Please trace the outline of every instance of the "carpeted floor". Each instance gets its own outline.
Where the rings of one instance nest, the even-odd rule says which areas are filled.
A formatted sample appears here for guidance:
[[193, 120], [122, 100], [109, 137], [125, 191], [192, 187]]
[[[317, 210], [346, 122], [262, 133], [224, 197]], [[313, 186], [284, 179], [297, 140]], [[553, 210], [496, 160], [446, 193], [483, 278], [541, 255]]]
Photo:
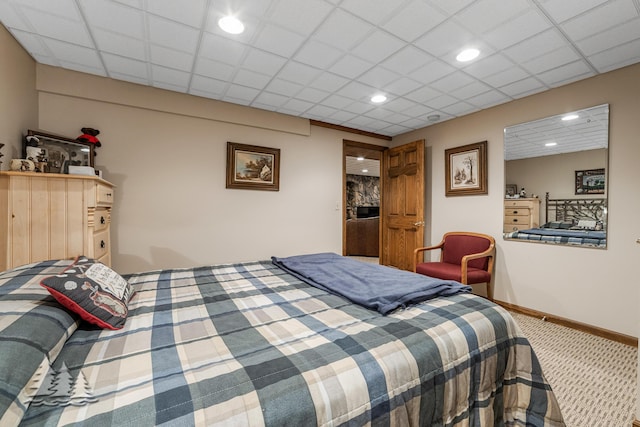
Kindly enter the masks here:
[[565, 420], [567, 427], [630, 427], [633, 421], [636, 407], [637, 357], [637, 348], [622, 344], [528, 316], [516, 313], [511, 313], [531, 343], [539, 359], [546, 377], [555, 392]]

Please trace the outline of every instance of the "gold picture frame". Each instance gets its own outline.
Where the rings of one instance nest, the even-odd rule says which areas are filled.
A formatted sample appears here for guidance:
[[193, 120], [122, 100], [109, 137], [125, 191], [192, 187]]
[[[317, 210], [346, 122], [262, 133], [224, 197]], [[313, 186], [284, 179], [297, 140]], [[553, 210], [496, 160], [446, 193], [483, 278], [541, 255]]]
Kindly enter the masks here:
[[456, 196], [486, 194], [488, 193], [487, 180], [487, 140], [482, 142], [471, 144], [445, 150], [445, 196]]
[[271, 191], [279, 191], [280, 149], [229, 142], [227, 144], [227, 157], [226, 188], [237, 189], [262, 190]]

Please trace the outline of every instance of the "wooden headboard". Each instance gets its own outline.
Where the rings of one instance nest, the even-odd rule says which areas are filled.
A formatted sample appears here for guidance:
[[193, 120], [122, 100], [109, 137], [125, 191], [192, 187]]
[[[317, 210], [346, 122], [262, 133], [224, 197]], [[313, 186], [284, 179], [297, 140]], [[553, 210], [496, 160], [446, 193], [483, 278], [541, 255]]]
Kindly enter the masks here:
[[573, 222], [577, 224], [579, 220], [594, 220], [606, 225], [607, 213], [607, 198], [584, 198], [562, 199], [551, 199], [548, 191], [545, 196], [546, 207], [545, 222], [556, 221]]

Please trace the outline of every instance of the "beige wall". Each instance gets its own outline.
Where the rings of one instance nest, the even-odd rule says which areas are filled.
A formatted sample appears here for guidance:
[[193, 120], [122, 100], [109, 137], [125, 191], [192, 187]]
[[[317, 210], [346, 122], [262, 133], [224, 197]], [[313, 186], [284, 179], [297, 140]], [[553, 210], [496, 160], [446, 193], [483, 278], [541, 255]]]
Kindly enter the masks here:
[[[263, 111], [39, 65], [37, 86], [39, 91], [40, 127], [54, 133], [75, 137], [83, 126], [99, 128], [102, 147], [97, 149], [96, 168], [104, 170], [104, 178], [116, 184], [116, 203], [113, 216], [112, 254], [113, 266], [122, 273], [155, 269], [243, 261], [321, 251], [342, 252], [342, 138], [381, 145], [386, 141], [309, 125], [308, 120]], [[280, 192], [225, 189], [227, 141], [277, 148], [281, 149]], [[253, 120], [258, 126], [246, 125]], [[217, 120], [222, 113], [224, 121]]]
[[7, 170], [11, 158], [20, 158], [22, 154], [22, 138], [27, 129], [37, 127], [38, 119], [37, 94], [35, 90], [36, 69], [35, 62], [20, 46], [6, 29], [0, 24], [0, 143], [5, 145], [0, 151], [5, 156], [0, 159], [0, 170]]
[[[640, 68], [639, 64], [452, 120], [394, 138], [394, 145], [421, 138], [426, 139], [430, 155], [427, 160], [431, 182], [431, 209], [426, 219], [432, 243], [448, 230], [463, 229], [488, 233], [497, 238], [496, 299], [634, 336], [638, 333], [638, 282], [634, 275], [628, 273], [640, 255], [640, 246], [634, 242], [640, 235], [640, 224], [637, 220], [640, 204], [636, 182], [633, 176], [640, 154], [640, 145], [637, 140], [640, 129], [640, 86], [638, 82]], [[609, 183], [609, 233], [607, 250], [575, 248], [502, 240], [503, 196], [505, 181], [505, 171], [503, 155], [503, 130], [506, 126], [605, 103], [610, 104]], [[488, 140], [488, 195], [459, 197], [444, 197], [444, 149]]]

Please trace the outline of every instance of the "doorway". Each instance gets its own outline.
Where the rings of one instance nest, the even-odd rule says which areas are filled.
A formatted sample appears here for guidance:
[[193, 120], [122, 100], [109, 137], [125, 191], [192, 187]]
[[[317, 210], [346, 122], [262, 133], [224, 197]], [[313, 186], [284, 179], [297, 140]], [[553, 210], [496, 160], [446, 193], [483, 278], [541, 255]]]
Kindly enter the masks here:
[[347, 140], [343, 140], [343, 255], [357, 258], [363, 261], [378, 263], [381, 249], [381, 231], [380, 214], [383, 202], [382, 197], [383, 179], [381, 175], [384, 147]]

